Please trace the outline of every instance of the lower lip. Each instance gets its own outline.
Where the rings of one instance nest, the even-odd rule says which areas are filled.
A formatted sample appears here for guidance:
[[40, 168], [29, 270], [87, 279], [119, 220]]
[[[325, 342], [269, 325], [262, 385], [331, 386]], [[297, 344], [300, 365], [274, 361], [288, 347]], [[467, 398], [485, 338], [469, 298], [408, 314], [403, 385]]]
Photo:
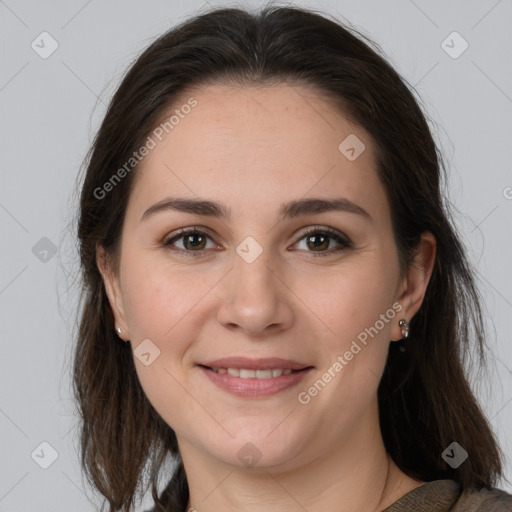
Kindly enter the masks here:
[[313, 368], [307, 368], [299, 371], [295, 371], [287, 375], [283, 375], [266, 379], [248, 378], [246, 379], [225, 374], [221, 374], [203, 366], [198, 367], [212, 382], [220, 388], [236, 396], [248, 398], [255, 398], [271, 396], [298, 384]]

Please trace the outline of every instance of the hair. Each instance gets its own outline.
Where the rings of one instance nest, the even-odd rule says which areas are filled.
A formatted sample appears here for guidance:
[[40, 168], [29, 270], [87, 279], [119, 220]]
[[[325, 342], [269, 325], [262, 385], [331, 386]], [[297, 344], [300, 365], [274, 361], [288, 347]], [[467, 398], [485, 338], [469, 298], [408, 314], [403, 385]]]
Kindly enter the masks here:
[[[95, 194], [132, 156], [179, 97], [196, 86], [220, 85], [253, 86], [282, 84], [310, 86], [341, 113], [368, 132], [374, 145], [378, 175], [387, 193], [401, 269], [410, 268], [422, 233], [429, 230], [437, 241], [435, 265], [420, 309], [410, 322], [412, 332], [401, 351], [402, 342], [392, 343], [378, 391], [380, 425], [386, 450], [402, 472], [418, 480], [454, 479], [463, 487], [493, 487], [502, 473], [501, 450], [470, 386], [465, 361], [469, 349], [476, 349], [480, 366], [485, 363], [485, 332], [481, 302], [473, 272], [455, 229], [447, 198], [441, 194], [442, 178], [446, 179], [445, 164], [412, 88], [386, 60], [377, 44], [349, 26], [311, 9], [268, 5], [254, 13], [238, 8], [217, 8], [190, 18], [159, 37], [137, 58], [126, 73], [112, 99], [83, 165], [87, 168], [81, 189], [77, 228], [83, 289], [73, 366], [73, 387], [81, 415], [80, 446], [82, 467], [90, 482], [107, 500], [111, 510], [129, 511], [146, 475], [145, 468], [150, 462], [149, 479], [156, 510], [184, 511], [190, 494], [174, 431], [153, 408], [142, 389], [136, 373], [130, 344], [121, 342], [114, 331], [114, 319], [96, 261], [97, 246], [104, 247], [114, 272], [118, 272], [120, 236], [137, 166], [114, 186], [105, 200]], [[470, 453], [466, 461], [455, 469], [448, 465], [440, 455], [454, 440]], [[168, 456], [178, 464], [164, 491], [158, 492], [159, 471]]]

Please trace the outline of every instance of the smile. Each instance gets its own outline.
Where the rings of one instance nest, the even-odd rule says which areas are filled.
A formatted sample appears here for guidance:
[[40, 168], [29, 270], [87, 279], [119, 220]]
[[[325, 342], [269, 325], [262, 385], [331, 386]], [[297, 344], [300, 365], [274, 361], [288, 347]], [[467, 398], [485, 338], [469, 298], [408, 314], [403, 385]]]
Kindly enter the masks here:
[[270, 396], [275, 395], [298, 385], [314, 367], [310, 366], [297, 369], [287, 368], [253, 368], [212, 366], [208, 366], [200, 364], [196, 366], [215, 386], [223, 391], [235, 396], [248, 399], [263, 399]]
[[283, 368], [269, 369], [258, 369], [258, 370], [239, 368], [211, 368], [214, 372], [222, 374], [227, 374], [234, 377], [238, 377], [244, 379], [252, 378], [261, 379], [268, 379], [278, 377], [282, 375], [287, 375], [291, 374], [293, 370], [288, 368], [284, 369]]

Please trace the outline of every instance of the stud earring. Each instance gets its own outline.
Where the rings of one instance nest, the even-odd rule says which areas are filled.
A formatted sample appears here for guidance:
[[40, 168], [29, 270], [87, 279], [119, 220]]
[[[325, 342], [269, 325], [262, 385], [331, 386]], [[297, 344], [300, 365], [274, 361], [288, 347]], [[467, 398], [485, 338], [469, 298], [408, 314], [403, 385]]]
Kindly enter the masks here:
[[122, 340], [123, 341], [126, 343], [130, 342], [128, 341], [130, 340], [123, 340], [125, 339], [121, 338], [121, 334], [122, 330], [120, 327], [116, 327], [115, 330], [117, 334]]
[[405, 320], [403, 319], [399, 321], [399, 326], [401, 329], [401, 333], [403, 338], [408, 338], [410, 329], [409, 327], [409, 323]]

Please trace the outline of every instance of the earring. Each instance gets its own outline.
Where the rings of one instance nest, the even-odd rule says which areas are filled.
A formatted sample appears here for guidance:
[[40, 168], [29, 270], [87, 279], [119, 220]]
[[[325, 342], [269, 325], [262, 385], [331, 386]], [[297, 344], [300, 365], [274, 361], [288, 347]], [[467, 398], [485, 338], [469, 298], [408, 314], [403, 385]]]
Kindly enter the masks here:
[[[119, 338], [120, 337], [122, 340], [121, 336], [122, 329], [120, 327], [116, 327], [115, 330]], [[123, 340], [126, 344], [127, 342], [127, 340]]]
[[120, 338], [127, 344], [128, 344], [130, 340], [123, 340], [125, 339], [121, 338], [121, 334], [122, 330], [120, 327], [115, 327], [115, 330], [117, 334], [119, 337]]
[[409, 323], [405, 320], [403, 319], [399, 321], [399, 326], [401, 329], [401, 333], [403, 338], [408, 338], [409, 334]]

